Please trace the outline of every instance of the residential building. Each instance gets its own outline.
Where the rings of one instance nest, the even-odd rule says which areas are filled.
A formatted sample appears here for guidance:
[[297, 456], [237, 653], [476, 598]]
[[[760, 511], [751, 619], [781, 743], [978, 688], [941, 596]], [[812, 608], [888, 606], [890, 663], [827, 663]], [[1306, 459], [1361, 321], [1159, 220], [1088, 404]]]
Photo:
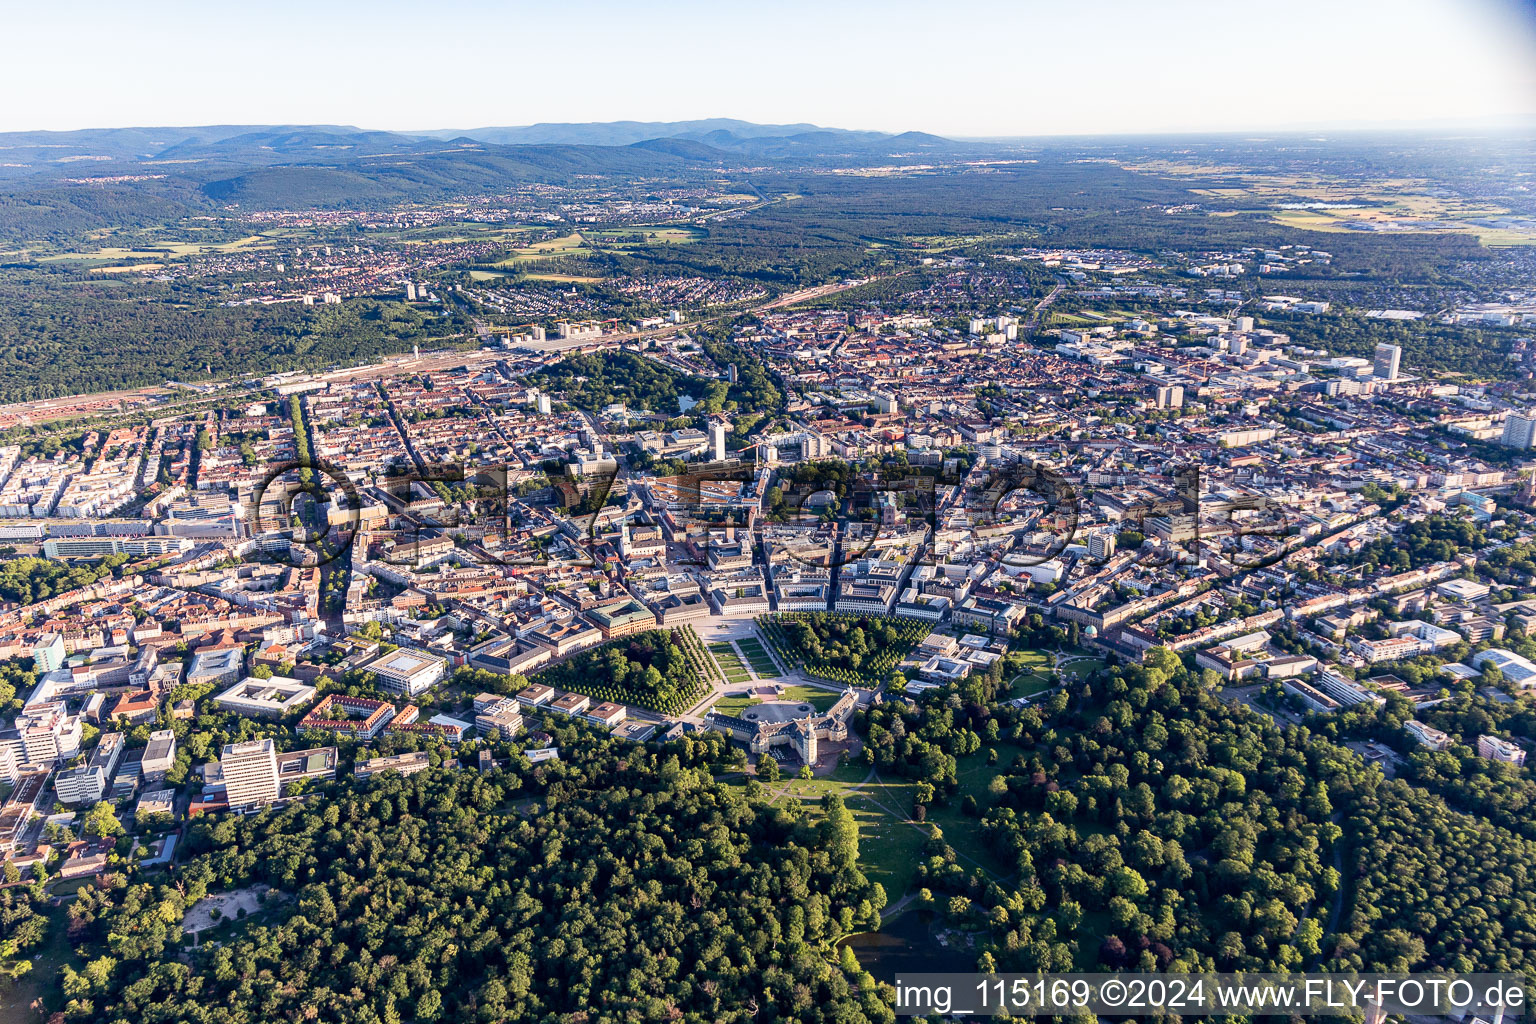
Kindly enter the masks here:
[[1505, 420], [1500, 443], [1505, 446], [1521, 449], [1529, 449], [1536, 445], [1536, 414], [1528, 415], [1512, 413]]

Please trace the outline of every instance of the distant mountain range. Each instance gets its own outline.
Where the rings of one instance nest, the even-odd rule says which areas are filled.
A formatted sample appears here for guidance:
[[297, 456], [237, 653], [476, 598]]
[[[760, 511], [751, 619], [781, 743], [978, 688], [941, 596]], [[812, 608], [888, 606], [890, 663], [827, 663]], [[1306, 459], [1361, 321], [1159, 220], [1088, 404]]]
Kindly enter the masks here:
[[160, 127], [0, 133], [0, 242], [71, 236], [104, 224], [144, 226], [215, 205], [236, 204], [246, 209], [374, 207], [495, 191], [516, 182], [564, 182], [582, 176], [702, 178], [740, 167], [850, 167], [925, 162], [947, 154], [986, 152], [989, 148], [915, 132], [896, 134], [826, 128], [808, 124], [762, 125], [728, 118], [695, 121], [559, 124], [416, 132], [377, 131], [330, 125]]
[[638, 146], [652, 153], [695, 162], [726, 162], [741, 156], [766, 159], [900, 158], [909, 154], [971, 148], [936, 136], [913, 132], [898, 134], [825, 128], [809, 124], [765, 125], [724, 118], [674, 122], [617, 122], [401, 132], [365, 130], [349, 126], [317, 125], [160, 127], [0, 133], [0, 176], [52, 173], [64, 176], [100, 176], [94, 165], [157, 165], [173, 168], [195, 163], [245, 167], [294, 164], [337, 165], [382, 156], [429, 157], [475, 150], [487, 152], [535, 147], [596, 147], [612, 150]]

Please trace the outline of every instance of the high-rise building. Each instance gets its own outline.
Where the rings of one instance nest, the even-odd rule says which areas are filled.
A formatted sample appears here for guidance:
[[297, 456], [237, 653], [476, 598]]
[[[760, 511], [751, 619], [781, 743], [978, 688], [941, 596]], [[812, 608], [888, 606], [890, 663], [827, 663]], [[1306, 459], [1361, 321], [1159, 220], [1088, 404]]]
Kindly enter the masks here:
[[18, 764], [23, 767], [42, 767], [68, 760], [78, 754], [83, 734], [83, 720], [79, 714], [70, 715], [64, 701], [50, 701], [32, 705], [16, 717], [14, 730], [8, 733], [0, 741], [14, 750]]
[[67, 655], [62, 635], [57, 633], [47, 633], [40, 638], [33, 650], [34, 668], [40, 675], [54, 671], [63, 665]]
[[275, 747], [271, 738], [226, 744], [222, 751], [220, 761], [229, 807], [242, 813], [259, 809], [270, 804], [278, 798], [280, 789]]
[[1098, 532], [1089, 536], [1088, 541], [1089, 556], [1097, 560], [1107, 559], [1115, 553], [1117, 545], [1117, 537], [1114, 533]]
[[1536, 445], [1536, 417], [1512, 413], [1505, 420], [1501, 443], [1506, 446], [1522, 449], [1528, 449]]
[[1184, 398], [1184, 388], [1179, 385], [1167, 385], [1158, 387], [1156, 395], [1157, 407], [1161, 409], [1182, 407]]
[[710, 457], [716, 461], [724, 461], [726, 457], [726, 438], [727, 426], [725, 422], [716, 420], [709, 423]]
[[1376, 345], [1374, 356], [1374, 375], [1386, 380], [1396, 380], [1399, 375], [1401, 356], [1402, 351], [1400, 346], [1382, 343]]

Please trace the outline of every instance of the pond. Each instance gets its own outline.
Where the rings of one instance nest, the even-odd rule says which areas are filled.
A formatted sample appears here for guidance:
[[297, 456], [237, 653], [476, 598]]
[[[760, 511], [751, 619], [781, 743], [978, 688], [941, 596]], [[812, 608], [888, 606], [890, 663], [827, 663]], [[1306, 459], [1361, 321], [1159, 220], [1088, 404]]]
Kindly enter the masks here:
[[861, 965], [879, 982], [889, 982], [903, 973], [965, 973], [974, 971], [979, 950], [966, 945], [963, 938], [940, 916], [929, 910], [912, 910], [900, 914], [882, 926], [881, 930], [851, 935], [837, 944], [852, 948]]

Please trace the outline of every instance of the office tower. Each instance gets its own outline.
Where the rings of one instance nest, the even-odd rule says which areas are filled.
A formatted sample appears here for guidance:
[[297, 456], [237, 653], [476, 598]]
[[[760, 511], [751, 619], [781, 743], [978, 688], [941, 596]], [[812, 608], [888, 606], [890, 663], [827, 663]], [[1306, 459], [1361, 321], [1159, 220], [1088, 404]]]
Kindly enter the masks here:
[[1401, 355], [1401, 346], [1386, 344], [1379, 344], [1375, 346], [1374, 365], [1374, 373], [1377, 377], [1388, 380], [1396, 380], [1399, 374]]
[[1512, 413], [1505, 420], [1501, 443], [1506, 446], [1522, 449], [1530, 449], [1536, 441], [1536, 417]]
[[709, 425], [710, 457], [717, 461], [723, 461], [726, 457], [726, 437], [727, 425], [722, 421], [712, 421]]
[[280, 791], [275, 748], [272, 740], [268, 738], [225, 745], [220, 758], [229, 807], [242, 812], [261, 808], [277, 800]]

